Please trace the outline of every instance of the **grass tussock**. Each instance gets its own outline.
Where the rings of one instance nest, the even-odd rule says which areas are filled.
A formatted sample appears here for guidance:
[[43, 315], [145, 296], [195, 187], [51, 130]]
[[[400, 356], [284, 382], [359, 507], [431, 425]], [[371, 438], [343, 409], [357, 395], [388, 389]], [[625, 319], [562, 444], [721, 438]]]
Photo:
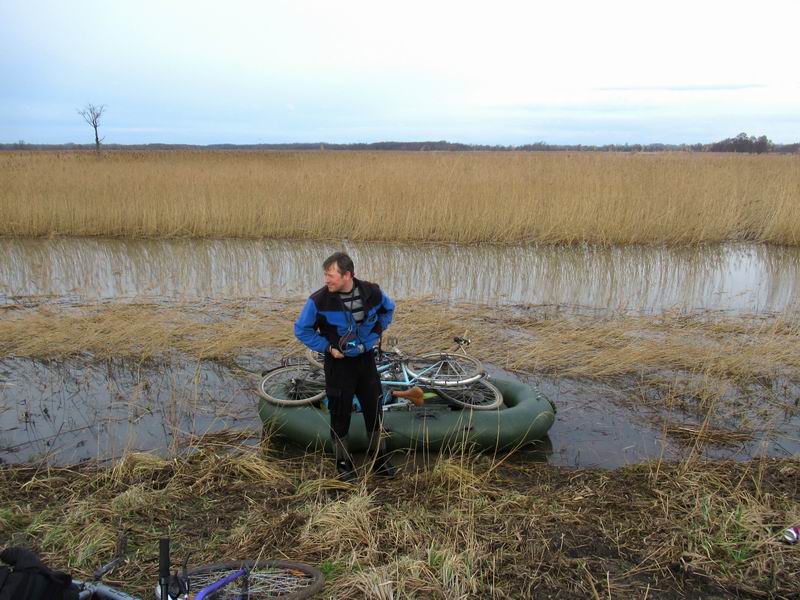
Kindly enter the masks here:
[[678, 244], [746, 240], [796, 245], [800, 243], [800, 159], [796, 156], [754, 156], [699, 154], [529, 153], [450, 153], [442, 154], [334, 152], [178, 152], [116, 152], [98, 156], [86, 153], [4, 153], [0, 155], [0, 235], [23, 236], [225, 237], [359, 240], [520, 243], [659, 243]]
[[[0, 465], [0, 542], [31, 545], [54, 565], [84, 576], [112, 557], [117, 533], [128, 532], [130, 561], [106, 579], [134, 593], [148, 594], [157, 576], [157, 539], [167, 531], [172, 537], [176, 563], [191, 551], [193, 565], [229, 558], [284, 557], [319, 565], [328, 577], [322, 598], [394, 598], [645, 597], [795, 597], [800, 553], [779, 541], [781, 528], [800, 519], [800, 464], [796, 459], [756, 460], [746, 463], [686, 461], [682, 463], [637, 465], [612, 471], [561, 469], [511, 458], [458, 454], [434, 457], [426, 468], [407, 463], [402, 478], [391, 481], [364, 481], [338, 489], [321, 487], [318, 494], [297, 493], [310, 480], [333, 470], [318, 454], [289, 459], [268, 451], [268, 443], [252, 447], [231, 439], [223, 457], [220, 444], [199, 438], [184, 456], [170, 460], [132, 453], [111, 466], [91, 463], [42, 471], [30, 466]], [[468, 482], [463, 488], [455, 484], [463, 474]], [[246, 461], [262, 467], [241, 469]]]

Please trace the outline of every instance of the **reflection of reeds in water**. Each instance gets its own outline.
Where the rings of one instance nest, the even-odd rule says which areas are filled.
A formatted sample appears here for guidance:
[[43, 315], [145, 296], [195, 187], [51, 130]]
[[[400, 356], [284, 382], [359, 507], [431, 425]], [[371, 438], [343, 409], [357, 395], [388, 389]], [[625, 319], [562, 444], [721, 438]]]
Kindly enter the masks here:
[[[108, 578], [131, 593], [150, 594], [157, 576], [157, 539], [169, 531], [177, 561], [191, 553], [191, 566], [235, 558], [287, 558], [318, 565], [328, 577], [324, 597], [347, 598], [423, 597], [427, 598], [522, 597], [647, 597], [656, 589], [672, 597], [706, 595], [711, 588], [785, 599], [797, 592], [794, 574], [800, 571], [800, 555], [776, 541], [780, 528], [797, 517], [794, 482], [800, 473], [797, 460], [757, 460], [749, 463], [707, 462], [633, 466], [613, 471], [557, 468], [518, 460], [457, 453], [436, 457], [426, 469], [407, 464], [399, 480], [376, 482], [372, 477], [350, 486], [329, 479], [334, 469], [329, 459], [310, 453], [299, 458], [281, 457], [268, 437], [258, 446], [244, 445], [246, 434], [195, 440], [184, 456], [167, 459], [133, 452], [111, 465], [88, 463], [73, 467], [0, 466], [0, 538], [11, 544], [24, 544], [39, 550], [52, 565], [85, 577], [112, 557], [118, 533], [127, 532], [131, 558]], [[676, 570], [693, 576], [675, 577]]]
[[800, 297], [800, 247], [738, 244], [688, 247], [637, 246], [611, 247], [558, 246], [434, 245], [235, 240], [148, 240], [68, 239], [42, 240], [0, 239], [0, 297], [51, 295], [88, 300], [100, 298], [149, 298], [186, 299], [262, 297], [282, 299], [303, 297], [321, 284], [321, 262], [332, 252], [343, 247], [355, 258], [358, 276], [377, 282], [394, 298], [402, 299], [428, 296], [458, 302], [555, 305], [598, 311], [660, 312], [665, 309], [698, 309], [752, 311], [785, 309]]
[[469, 153], [457, 154], [365, 153], [121, 152], [97, 156], [79, 153], [5, 153], [0, 156], [0, 234], [23, 236], [71, 235], [157, 237], [253, 237], [409, 241], [591, 243], [691, 243], [727, 240], [750, 240], [789, 244], [800, 244], [797, 156], [748, 156], [684, 154], [639, 155], [574, 153]]

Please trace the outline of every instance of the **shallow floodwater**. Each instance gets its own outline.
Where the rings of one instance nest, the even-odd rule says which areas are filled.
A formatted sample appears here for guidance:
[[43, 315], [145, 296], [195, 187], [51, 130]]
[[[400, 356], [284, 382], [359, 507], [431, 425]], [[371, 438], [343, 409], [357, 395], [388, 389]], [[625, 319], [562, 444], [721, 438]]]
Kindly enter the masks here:
[[[253, 382], [230, 372], [227, 368], [212, 362], [141, 365], [135, 362], [35, 361], [24, 359], [0, 359], [0, 462], [19, 463], [43, 460], [55, 464], [71, 464], [87, 459], [105, 460], [121, 456], [125, 451], [154, 451], [166, 456], [185, 449], [192, 437], [234, 428], [253, 432], [256, 441], [261, 428]], [[743, 417], [765, 425], [750, 438], [730, 444], [707, 444], [697, 449], [665, 433], [664, 425], [680, 421], [693, 426], [703, 421], [703, 415], [642, 405], [639, 390], [593, 382], [545, 378], [528, 378], [528, 383], [537, 387], [557, 404], [558, 411], [555, 423], [544, 442], [518, 452], [516, 460], [545, 460], [557, 466], [611, 468], [655, 459], [680, 460], [694, 451], [705, 457], [743, 459], [759, 455], [786, 457], [800, 453], [800, 440], [797, 435], [800, 411], [792, 402], [750, 402], [750, 408], [732, 402], [727, 418], [722, 408], [713, 420], [718, 425], [729, 425], [733, 431], [741, 427]], [[273, 365], [280, 359], [275, 353], [247, 357], [252, 364]], [[493, 376], [511, 376], [489, 364]], [[800, 396], [797, 385], [790, 393], [793, 398]]]
[[744, 312], [781, 311], [797, 306], [800, 295], [800, 248], [736, 244], [680, 248], [641, 246], [616, 247], [494, 246], [418, 245], [374, 243], [228, 240], [118, 240], [65, 238], [51, 240], [29, 239], [0, 239], [0, 304], [24, 301], [26, 297], [48, 296], [57, 301], [72, 302], [142, 299], [167, 301], [184, 300], [256, 298], [285, 299], [302, 297], [321, 286], [321, 262], [334, 251], [344, 249], [354, 257], [358, 276], [378, 282], [396, 299], [430, 297], [456, 303], [550, 305], [580, 310], [658, 312], [669, 309]]
[[156, 451], [163, 454], [186, 445], [191, 437], [228, 429], [260, 430], [261, 423], [254, 408], [256, 398], [250, 382], [233, 376], [225, 369], [213, 363], [141, 365], [137, 363], [58, 361], [41, 362], [22, 359], [0, 360], [0, 462], [26, 462], [42, 460], [53, 463], [71, 464], [86, 459], [108, 459], [121, 456], [126, 451]]

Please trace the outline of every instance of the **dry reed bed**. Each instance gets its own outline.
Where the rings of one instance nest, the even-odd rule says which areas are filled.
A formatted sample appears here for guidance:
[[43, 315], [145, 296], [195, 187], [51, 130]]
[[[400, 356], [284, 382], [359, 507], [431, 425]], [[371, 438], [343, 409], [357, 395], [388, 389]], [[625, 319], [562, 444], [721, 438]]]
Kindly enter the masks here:
[[107, 579], [132, 591], [148, 595], [157, 575], [157, 538], [169, 530], [177, 562], [191, 552], [193, 565], [225, 558], [284, 557], [320, 565], [328, 577], [324, 598], [515, 598], [535, 596], [597, 598], [666, 598], [722, 596], [796, 598], [800, 553], [777, 540], [785, 524], [800, 520], [800, 460], [757, 460], [746, 463], [689, 462], [632, 466], [613, 471], [559, 469], [505, 458], [456, 453], [435, 458], [425, 469], [408, 464], [403, 477], [391, 482], [366, 480], [353, 487], [326, 479], [321, 457], [280, 458], [266, 438], [258, 448], [242, 445], [246, 433], [194, 439], [191, 453], [170, 460], [147, 454], [128, 454], [113, 465], [84, 464], [70, 468], [0, 465], [0, 542], [32, 545], [56, 566], [85, 575], [111, 557], [118, 532], [128, 532], [131, 561]]
[[[800, 380], [800, 316], [794, 313], [755, 316], [662, 314], [657, 316], [558, 316], [544, 310], [461, 305], [455, 306], [425, 300], [401, 302], [389, 333], [407, 353], [453, 348], [452, 337], [463, 334], [472, 339], [471, 354], [508, 370], [572, 377], [609, 378], [624, 375], [647, 375], [679, 371], [697, 374], [708, 379], [722, 378], [737, 383], [782, 379]], [[213, 359], [230, 361], [240, 354], [271, 347], [287, 353], [301, 349], [293, 335], [293, 322], [303, 304], [296, 302], [257, 305], [102, 305], [71, 308], [48, 307], [9, 309], [0, 312], [0, 357], [55, 359], [87, 355], [99, 359], [118, 357], [145, 360], [163, 358], [174, 352], [199, 360]]]
[[602, 244], [643, 243], [687, 244], [731, 240], [747, 240], [795, 245], [800, 243], [800, 157], [691, 154], [538, 153], [200, 152], [177, 152], [51, 153], [0, 153], [0, 235], [35, 236], [227, 237], [377, 240], [398, 241], [592, 243]]

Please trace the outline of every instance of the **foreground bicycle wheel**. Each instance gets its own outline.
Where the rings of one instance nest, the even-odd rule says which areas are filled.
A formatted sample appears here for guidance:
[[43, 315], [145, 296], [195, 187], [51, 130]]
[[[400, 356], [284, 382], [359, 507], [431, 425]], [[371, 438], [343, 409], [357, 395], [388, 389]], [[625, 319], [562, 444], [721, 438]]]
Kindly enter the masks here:
[[268, 401], [274, 404], [288, 406], [298, 406], [308, 404], [322, 399], [325, 395], [325, 381], [324, 372], [318, 369], [313, 369], [303, 365], [290, 365], [269, 371], [262, 379], [257, 390], [259, 394]]
[[446, 400], [458, 405], [475, 410], [491, 410], [499, 408], [503, 402], [503, 398], [502, 394], [498, 388], [484, 378], [466, 386], [460, 387], [436, 388], [436, 393]]
[[406, 368], [409, 374], [418, 381], [437, 387], [460, 387], [474, 382], [484, 377], [485, 373], [480, 362], [470, 356], [441, 352], [437, 352], [406, 359]]
[[208, 597], [214, 600], [256, 600], [267, 599], [298, 600], [310, 597], [324, 587], [324, 577], [318, 569], [310, 565], [286, 561], [270, 560], [257, 561], [246, 560], [244, 561], [230, 561], [217, 564], [201, 566], [188, 571], [188, 580], [190, 596], [204, 588], [243, 568], [250, 569], [247, 578], [241, 577]]

